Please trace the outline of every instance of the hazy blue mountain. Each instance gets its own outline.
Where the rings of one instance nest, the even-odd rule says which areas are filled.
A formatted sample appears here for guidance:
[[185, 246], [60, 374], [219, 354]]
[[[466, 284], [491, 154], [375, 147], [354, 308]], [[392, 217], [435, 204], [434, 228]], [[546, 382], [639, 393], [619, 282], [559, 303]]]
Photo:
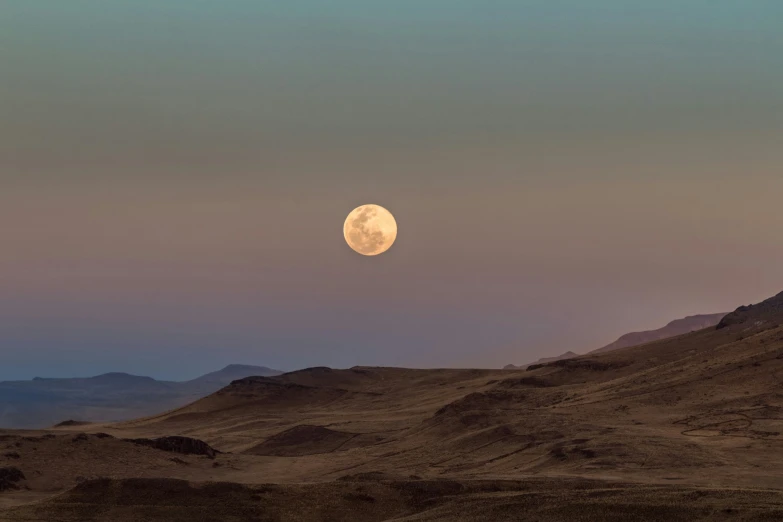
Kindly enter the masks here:
[[195, 379], [181, 383], [184, 385], [189, 385], [207, 383], [221, 383], [221, 385], [226, 385], [230, 383], [234, 380], [245, 378], [249, 376], [270, 376], [279, 375], [283, 372], [266, 367], [235, 364], [231, 364], [220, 370], [203, 375]]
[[185, 382], [159, 381], [150, 377], [132, 375], [125, 373], [109, 373], [87, 378], [36, 378], [26, 381], [0, 381], [0, 428], [38, 428], [47, 427], [66, 420], [101, 422], [124, 420], [154, 414], [182, 406], [214, 392], [238, 379], [253, 376], [273, 376], [283, 373], [266, 367], [242, 365], [229, 365], [222, 369]]

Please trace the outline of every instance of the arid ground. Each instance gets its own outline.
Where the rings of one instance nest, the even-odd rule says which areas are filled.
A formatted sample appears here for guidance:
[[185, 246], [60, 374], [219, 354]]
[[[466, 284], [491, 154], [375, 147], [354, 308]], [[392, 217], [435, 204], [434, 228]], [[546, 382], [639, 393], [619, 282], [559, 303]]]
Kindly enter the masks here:
[[156, 416], [118, 424], [67, 425], [41, 431], [5, 431], [0, 434], [0, 520], [17, 521], [342, 521], [484, 521], [783, 520], [783, 298], [782, 294], [763, 303], [731, 313], [716, 327], [639, 346], [531, 366], [526, 370], [424, 370], [359, 367], [343, 370], [314, 368], [272, 377], [246, 377], [191, 405]]

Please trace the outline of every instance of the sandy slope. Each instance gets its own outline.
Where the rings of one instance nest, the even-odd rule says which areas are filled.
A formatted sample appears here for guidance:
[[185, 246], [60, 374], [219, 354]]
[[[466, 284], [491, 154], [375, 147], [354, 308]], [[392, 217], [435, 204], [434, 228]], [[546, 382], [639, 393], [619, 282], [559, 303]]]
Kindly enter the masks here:
[[[43, 513], [52, 520], [67, 520], [86, 504], [108, 517], [95, 520], [130, 520], [138, 512], [150, 520], [186, 519], [193, 506], [165, 504], [164, 499], [139, 508], [146, 490], [160, 478], [183, 480], [165, 485], [177, 491], [175, 498], [199, 497], [205, 480], [247, 484], [213, 489], [215, 504], [239, 509], [207, 520], [384, 520], [781, 520], [783, 475], [783, 294], [758, 306], [737, 311], [716, 327], [647, 345], [550, 363], [530, 371], [476, 370], [414, 370], [394, 368], [310, 369], [271, 378], [255, 377], [236, 381], [221, 391], [176, 411], [122, 424], [65, 428], [45, 440], [19, 441], [10, 432], [0, 443], [0, 466], [17, 466], [28, 479], [19, 485], [31, 489], [0, 493], [5, 506], [39, 499], [42, 492], [63, 492], [81, 482], [80, 488], [43, 503], [3, 512], [7, 520], [31, 520]], [[224, 452], [215, 458], [173, 454], [129, 443], [119, 439], [179, 434], [200, 439]], [[95, 482], [95, 477], [144, 478], [141, 482]], [[108, 433], [114, 438], [78, 437], [70, 430]], [[405, 488], [425, 488], [426, 494], [410, 496]], [[351, 490], [358, 475], [365, 490]], [[519, 518], [521, 513], [535, 513], [537, 518]], [[2, 456], [7, 450], [19, 454], [14, 458]]]

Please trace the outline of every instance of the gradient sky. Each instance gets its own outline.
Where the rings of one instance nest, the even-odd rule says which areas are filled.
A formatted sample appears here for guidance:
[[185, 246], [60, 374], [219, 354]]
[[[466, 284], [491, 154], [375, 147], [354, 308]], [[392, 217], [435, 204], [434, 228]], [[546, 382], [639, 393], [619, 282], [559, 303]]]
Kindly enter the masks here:
[[[394, 2], [225, 0], [38, 0], [0, 3], [0, 380], [121, 371], [175, 379], [192, 377], [232, 362], [288, 369], [316, 365], [495, 366], [599, 347], [632, 330], [654, 328], [687, 314], [727, 311], [783, 291], [783, 3], [778, 0], [594, 0], [398, 0]], [[395, 247], [377, 259], [357, 256], [342, 241], [342, 221], [355, 206], [377, 202], [394, 212], [401, 230]]]

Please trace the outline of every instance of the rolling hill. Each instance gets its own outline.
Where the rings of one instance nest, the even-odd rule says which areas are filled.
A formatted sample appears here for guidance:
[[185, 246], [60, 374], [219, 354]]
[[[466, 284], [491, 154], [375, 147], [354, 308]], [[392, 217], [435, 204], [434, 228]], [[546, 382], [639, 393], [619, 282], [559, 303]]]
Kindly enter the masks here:
[[[735, 520], [771, 521], [783, 518], [783, 292], [760, 304], [741, 307], [709, 328], [641, 345], [543, 363], [525, 370], [416, 369], [360, 367], [345, 369], [313, 368], [276, 376], [243, 378], [189, 405], [155, 416], [113, 424], [63, 427], [47, 431], [0, 433], [0, 467], [8, 470], [9, 489], [0, 495], [0, 520], [157, 520], [442, 521], [519, 520], [520, 514], [541, 521], [572, 520]], [[138, 444], [165, 435], [196, 440], [185, 446], [215, 448], [212, 455], [176, 453], [180, 445]]]
[[[692, 316], [672, 321], [665, 326], [655, 330], [628, 333], [622, 336], [617, 340], [601, 348], [592, 351], [587, 353], [601, 353], [669, 338], [717, 325], [727, 313], [718, 313]], [[532, 363], [516, 366], [512, 364], [506, 365], [503, 369], [524, 369], [534, 365], [544, 364], [559, 360], [573, 358], [579, 355], [572, 350], [554, 357], [542, 358]]]
[[238, 365], [229, 365], [221, 370], [184, 382], [159, 381], [152, 378], [132, 375], [125, 373], [109, 373], [87, 378], [35, 378], [29, 381], [10, 381], [0, 382], [0, 427], [11, 428], [42, 428], [67, 420], [102, 422], [125, 420], [154, 413], [181, 406], [214, 392], [236, 379], [253, 375], [276, 375], [282, 373], [265, 367]]
[[717, 325], [727, 314], [725, 313], [695, 315], [672, 321], [662, 328], [648, 331], [636, 332], [629, 333], [622, 336], [617, 340], [601, 348], [594, 350], [589, 353], [600, 353], [643, 344], [673, 337]]

